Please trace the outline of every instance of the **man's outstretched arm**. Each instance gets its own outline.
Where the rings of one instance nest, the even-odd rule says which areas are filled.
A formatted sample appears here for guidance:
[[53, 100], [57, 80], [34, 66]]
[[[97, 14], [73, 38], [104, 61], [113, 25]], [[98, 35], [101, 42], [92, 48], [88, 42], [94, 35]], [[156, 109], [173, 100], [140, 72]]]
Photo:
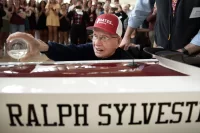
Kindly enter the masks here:
[[128, 25], [128, 26], [126, 30], [126, 32], [124, 37], [120, 45], [120, 47], [124, 47], [125, 45], [130, 43], [130, 39], [131, 35], [134, 30], [135, 29], [139, 27], [147, 17], [151, 11], [153, 6], [150, 5], [154, 3], [149, 2], [151, 1], [149, 0], [137, 0], [136, 3], [134, 10], [133, 9], [129, 18]]

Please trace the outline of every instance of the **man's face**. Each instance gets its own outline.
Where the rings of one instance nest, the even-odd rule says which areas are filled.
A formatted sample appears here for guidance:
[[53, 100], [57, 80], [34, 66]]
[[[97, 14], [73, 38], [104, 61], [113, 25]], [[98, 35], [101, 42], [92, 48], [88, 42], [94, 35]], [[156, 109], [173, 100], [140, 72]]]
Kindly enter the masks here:
[[93, 47], [95, 55], [99, 58], [107, 58], [113, 55], [118, 47], [119, 47], [120, 39], [118, 35], [113, 35], [106, 32], [102, 30], [95, 28], [94, 27], [93, 40]]

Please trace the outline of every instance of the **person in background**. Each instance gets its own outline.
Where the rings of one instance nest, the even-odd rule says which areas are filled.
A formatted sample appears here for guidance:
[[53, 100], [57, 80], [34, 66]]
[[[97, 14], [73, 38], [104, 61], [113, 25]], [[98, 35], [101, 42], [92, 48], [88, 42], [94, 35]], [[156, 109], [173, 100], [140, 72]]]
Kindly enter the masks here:
[[[89, 20], [87, 27], [88, 25], [88, 27], [93, 26], [97, 17], [96, 10], [96, 6], [95, 5], [91, 5], [93, 6], [88, 10]], [[87, 42], [91, 42], [92, 40], [91, 36], [93, 32], [92, 30], [87, 30], [87, 34], [88, 38], [87, 37]]]
[[[127, 16], [129, 16], [124, 20], [123, 25], [124, 26], [124, 32], [125, 32], [128, 26], [128, 20], [129, 20], [130, 13], [131, 11], [130, 10], [128, 4], [123, 6], [123, 11], [126, 13]], [[125, 33], [124, 34], [125, 34]]]
[[12, 16], [12, 10], [14, 6], [14, 4], [13, 0], [8, 0], [8, 5], [7, 3], [8, 7], [8, 10], [7, 15], [9, 19], [9, 33], [10, 31], [10, 19]]
[[119, 0], [114, 0], [114, 4], [116, 8], [117, 7], [120, 5]]
[[111, 4], [111, 0], [106, 0], [105, 3], [106, 4], [110, 5]]
[[125, 19], [129, 18], [128, 17], [127, 14], [123, 11], [121, 5], [118, 5], [118, 9], [116, 13], [114, 14], [119, 17], [122, 22], [123, 26], [123, 31], [122, 38], [123, 38], [125, 31], [124, 27], [124, 23]]
[[29, 25], [29, 29], [28, 33], [32, 35], [33, 36], [35, 36], [36, 24], [36, 18], [38, 17], [37, 13], [38, 15], [38, 11], [36, 7], [36, 1], [34, 0], [30, 0], [28, 4], [27, 10], [28, 10], [30, 15], [28, 17]]
[[70, 21], [68, 17], [67, 16], [68, 8], [67, 10], [66, 4], [62, 4], [61, 7], [61, 9], [59, 13], [60, 24], [59, 31], [59, 43], [61, 44], [65, 44], [65, 45], [69, 43], [68, 40], [68, 34], [70, 27]]
[[111, 8], [109, 3], [105, 3], [103, 7], [104, 11], [103, 10], [102, 14], [108, 14], [110, 9]]
[[25, 32], [25, 22], [26, 16], [25, 9], [20, 6], [20, 0], [14, 0], [14, 6], [12, 8], [12, 12], [11, 10], [12, 15], [10, 19], [10, 29], [11, 31], [9, 32], [13, 33], [18, 31], [21, 32]]
[[99, 2], [97, 4], [96, 12], [97, 16], [101, 15], [103, 11], [102, 4], [103, 3]]
[[116, 8], [114, 7], [110, 7], [109, 12], [111, 14], [115, 14]]
[[88, 11], [88, 1], [87, 0], [83, 0], [83, 11]]
[[30, 29], [29, 24], [28, 16], [30, 16], [30, 11], [29, 13], [28, 5], [26, 0], [20, 0], [20, 6], [25, 12], [26, 17], [25, 20], [25, 30], [27, 33]]
[[[57, 61], [63, 61], [94, 60], [115, 60], [126, 59], [130, 59], [134, 58], [127, 53], [127, 52], [120, 48], [119, 47], [120, 41], [121, 43], [122, 25], [121, 21], [116, 15], [110, 14], [105, 14], [101, 15], [97, 18], [93, 28], [93, 43], [77, 45], [63, 45], [55, 43], [50, 42], [46, 44], [46, 43], [36, 39], [29, 35], [25, 33], [17, 33], [9, 36], [7, 40], [7, 42], [11, 40], [19, 37], [23, 39], [28, 42], [28, 46], [30, 50], [28, 52], [25, 57], [21, 60], [23, 61], [30, 58], [30, 57], [34, 57], [35, 54], [39, 52], [39, 51], [43, 53], [49, 58], [52, 60]], [[103, 21], [103, 20], [107, 20], [108, 21]]]
[[[3, 3], [6, 3], [1, 0], [0, 3], [0, 31], [3, 25], [4, 27], [2, 18], [5, 16], [6, 16], [6, 11], [5, 13], [4, 8], [5, 4]], [[5, 43], [1, 40], [4, 38], [0, 38], [1, 39], [0, 44], [0, 57], [1, 57], [3, 53], [3, 49], [2, 51], [4, 44]], [[0, 35], [2, 34], [1, 32]]]
[[63, 4], [63, 0], [58, 0], [58, 4], [61, 6]]
[[128, 4], [127, 4], [123, 6], [123, 10], [128, 16], [129, 18], [131, 11], [129, 8]]
[[151, 43], [153, 47], [154, 42], [155, 38], [154, 40], [155, 36], [154, 28], [156, 20], [157, 8], [155, 5], [153, 9], [147, 18], [146, 20], [148, 21], [149, 25], [149, 30], [150, 30], [149, 34], [149, 38], [151, 42]]
[[10, 26], [9, 18], [8, 5], [6, 0], [1, 0], [0, 3], [0, 58], [2, 55], [2, 50], [4, 46], [5, 41], [9, 34], [9, 24]]
[[59, 17], [58, 14], [60, 10], [60, 6], [61, 5], [57, 4], [56, 0], [50, 0], [48, 4], [47, 4], [45, 8], [46, 10], [46, 17], [47, 15], [46, 24], [48, 28], [49, 40], [49, 41], [54, 42], [52, 41], [57, 42], [58, 42], [58, 28], [60, 25]]
[[73, 11], [75, 9], [76, 3], [77, 0], [71, 0], [70, 5], [71, 3], [71, 5], [68, 10], [68, 12]]
[[86, 27], [89, 20], [89, 16], [88, 16], [87, 12], [83, 11], [82, 8], [82, 0], [78, 0], [76, 4], [75, 10], [71, 11], [68, 13], [68, 17], [70, 20], [71, 25], [70, 34], [70, 39], [72, 44], [82, 44], [86, 43], [87, 38], [87, 34]]
[[124, 47], [125, 45], [129, 45], [130, 40], [130, 36], [133, 30], [139, 26], [148, 15], [151, 11], [156, 1], [157, 9], [157, 17], [155, 29], [155, 41], [157, 46], [169, 50], [176, 50], [183, 53], [183, 54], [190, 55], [196, 54], [200, 52], [200, 33], [198, 33], [200, 28], [200, 16], [198, 15], [198, 11], [195, 11], [195, 7], [200, 7], [200, 1], [198, 0], [194, 0], [190, 1], [186, 0], [137, 0], [135, 7], [130, 18], [129, 19], [129, 25], [126, 31], [125, 36], [122, 41], [120, 47]]
[[[92, 0], [88, 0], [87, 6], [89, 10], [90, 9], [92, 5]], [[87, 11], [88, 11], [88, 10], [87, 9]]]
[[66, 4], [67, 12], [68, 12], [70, 4], [68, 3], [64, 3]]
[[48, 32], [47, 28], [48, 29], [46, 25], [46, 16], [45, 12], [46, 12], [45, 8], [47, 3], [46, 4], [46, 0], [45, 2], [44, 0], [40, 2], [38, 6], [38, 16], [37, 27], [36, 25], [38, 32], [39, 30], [39, 35], [41, 40], [45, 42], [48, 42], [48, 34], [47, 30]]
[[87, 27], [88, 26], [93, 26], [97, 17], [96, 10], [96, 6], [95, 5], [91, 5], [93, 6], [88, 10], [89, 20]]
[[92, 0], [92, 5], [93, 5], [97, 6], [98, 0]]
[[127, 4], [129, 10], [131, 7], [131, 5], [129, 4]]
[[20, 0], [20, 7], [23, 8], [24, 8], [24, 11], [26, 9], [27, 5], [27, 1], [25, 0]]

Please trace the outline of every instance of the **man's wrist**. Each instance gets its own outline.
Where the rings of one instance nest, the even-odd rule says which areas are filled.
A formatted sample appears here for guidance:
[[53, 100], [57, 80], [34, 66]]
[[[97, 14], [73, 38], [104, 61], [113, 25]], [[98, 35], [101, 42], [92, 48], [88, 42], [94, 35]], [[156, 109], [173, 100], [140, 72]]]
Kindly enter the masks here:
[[189, 53], [187, 49], [183, 48], [182, 47], [181, 52], [184, 54], [189, 55]]
[[37, 40], [39, 44], [39, 50], [40, 52], [44, 52], [48, 51], [49, 47], [47, 43], [44, 42], [39, 39], [37, 39]]

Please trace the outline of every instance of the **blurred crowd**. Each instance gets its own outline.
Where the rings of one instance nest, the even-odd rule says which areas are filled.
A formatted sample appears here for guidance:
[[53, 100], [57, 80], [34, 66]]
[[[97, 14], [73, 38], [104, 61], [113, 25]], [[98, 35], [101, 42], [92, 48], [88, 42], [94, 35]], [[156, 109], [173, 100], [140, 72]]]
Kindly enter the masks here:
[[117, 15], [125, 26], [124, 26], [123, 32], [125, 32], [125, 27], [128, 24], [124, 24], [124, 22], [128, 23], [128, 16], [131, 10], [130, 8], [130, 4], [124, 5], [120, 5], [119, 0], [115, 0], [115, 1], [111, 3], [111, 0], [106, 0], [103, 2], [98, 2], [98, 0], [72, 0], [67, 3], [62, 0], [52, 0], [46, 1], [44, 0], [38, 3], [34, 0], [27, 1], [25, 0], [0, 0], [1, 5], [0, 6], [0, 14], [2, 19], [0, 21], [1, 30], [0, 35], [0, 50], [4, 45], [5, 41], [9, 34], [17, 32], [24, 32], [29, 33], [35, 36], [37, 30], [38, 38], [45, 42], [56, 42], [62, 44], [82, 44], [91, 41], [90, 35], [92, 31], [87, 31], [86, 28], [93, 25], [98, 15], [110, 13]]

